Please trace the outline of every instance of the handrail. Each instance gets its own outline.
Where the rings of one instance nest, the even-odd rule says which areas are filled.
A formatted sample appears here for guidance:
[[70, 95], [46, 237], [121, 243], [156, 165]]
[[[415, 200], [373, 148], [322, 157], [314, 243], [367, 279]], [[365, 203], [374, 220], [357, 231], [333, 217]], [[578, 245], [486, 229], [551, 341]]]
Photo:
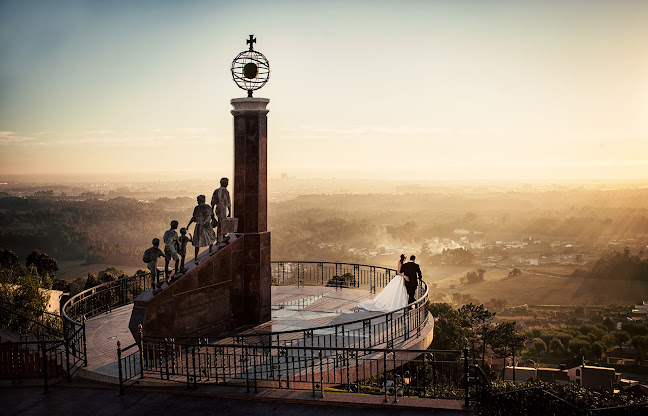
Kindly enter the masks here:
[[17, 309], [26, 309], [35, 312], [41, 312], [49, 315], [55, 319], [61, 319], [61, 316], [57, 315], [31, 308], [9, 303], [4, 302], [0, 302], [0, 308], [18, 317], [23, 320], [27, 321], [35, 325], [45, 331], [49, 333], [49, 335], [55, 338], [63, 338], [64, 334], [60, 331], [56, 329], [46, 325], [42, 322], [35, 320], [20, 313]]
[[[152, 274], [148, 271], [147, 273], [137, 274], [127, 277], [104, 283], [81, 292], [72, 297], [66, 302], [62, 308], [62, 313], [65, 319], [76, 325], [80, 325], [83, 322], [79, 322], [69, 315], [69, 309], [76, 304], [81, 301], [96, 293], [104, 293], [110, 289], [117, 288], [124, 289], [124, 286], [129, 284], [138, 279], [140, 284], [143, 278], [146, 288], [146, 279]], [[106, 313], [106, 308], [111, 311], [116, 305], [100, 305], [105, 308], [100, 313]], [[88, 318], [87, 314], [83, 314], [84, 319]], [[118, 306], [122, 306], [132, 302], [128, 302]], [[89, 316], [90, 317], [96, 316], [97, 314]]]
[[[314, 397], [317, 391], [323, 396], [326, 386], [346, 387], [348, 393], [364, 393], [384, 395], [386, 401], [393, 398], [393, 402], [399, 402], [399, 397], [408, 396], [460, 399], [466, 394], [463, 388], [465, 358], [461, 350], [436, 350], [414, 349], [256, 345], [227, 344], [179, 343], [174, 340], [149, 341], [142, 344], [141, 368], [141, 378], [153, 377], [170, 382], [186, 383], [188, 388], [196, 389], [198, 384], [209, 384], [246, 386], [249, 392], [251, 388], [264, 387], [297, 390], [311, 390]], [[135, 372], [123, 377], [123, 383], [136, 376]], [[136, 360], [136, 352], [126, 357]]]
[[11, 306], [17, 309], [23, 309], [42, 314], [51, 316], [53, 318], [60, 318], [62, 317], [58, 314], [52, 313], [47, 311], [33, 308], [8, 302], [0, 301], [0, 306], [5, 305]]

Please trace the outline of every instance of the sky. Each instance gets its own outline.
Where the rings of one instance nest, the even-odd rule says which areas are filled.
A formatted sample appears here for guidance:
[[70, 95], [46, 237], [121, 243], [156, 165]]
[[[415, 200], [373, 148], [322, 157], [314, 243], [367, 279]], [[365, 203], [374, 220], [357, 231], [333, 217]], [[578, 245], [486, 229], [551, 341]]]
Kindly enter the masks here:
[[268, 84], [253, 95], [270, 99], [268, 163], [269, 176], [415, 180], [496, 179], [648, 179], [648, 1], [497, 1], [459, 0], [417, 1], [178, 1], [0, 0], [0, 179], [17, 175], [70, 175], [80, 178], [113, 174], [135, 179], [165, 179], [232, 175], [233, 162], [231, 99], [247, 95], [236, 87], [229, 72], [232, 59], [245, 48], [248, 35], [256, 36], [255, 48], [268, 58], [272, 72]]

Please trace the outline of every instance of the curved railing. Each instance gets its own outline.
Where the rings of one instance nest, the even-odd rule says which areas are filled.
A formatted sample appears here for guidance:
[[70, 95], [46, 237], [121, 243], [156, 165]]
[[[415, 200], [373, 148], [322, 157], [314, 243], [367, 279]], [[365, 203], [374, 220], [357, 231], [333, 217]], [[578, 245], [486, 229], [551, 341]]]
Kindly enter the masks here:
[[323, 285], [343, 287], [368, 287], [371, 292], [375, 293], [376, 289], [385, 287], [396, 273], [394, 269], [377, 266], [350, 263], [330, 262], [292, 261], [271, 262], [272, 285]]
[[[343, 323], [310, 328], [284, 331], [260, 332], [239, 335], [234, 338], [234, 343], [259, 344], [263, 345], [350, 348], [372, 348], [379, 345], [384, 345], [388, 348], [393, 348], [395, 343], [421, 334], [421, 330], [428, 322], [427, 304], [428, 296], [428, 285], [424, 282], [419, 286], [415, 302], [403, 308]], [[322, 262], [273, 262], [271, 268], [273, 285], [287, 284], [301, 286], [315, 285], [336, 288], [360, 288], [365, 287], [374, 292], [385, 287], [396, 274], [395, 270], [383, 267], [346, 263]]]
[[[204, 340], [211, 343], [219, 340], [231, 343], [288, 346], [300, 345], [318, 347], [366, 348], [384, 345], [391, 349], [399, 340], [404, 341], [421, 333], [421, 329], [428, 323], [428, 315], [426, 307], [428, 296], [428, 287], [423, 281], [418, 290], [417, 300], [407, 307], [344, 323], [300, 330], [246, 334]], [[372, 293], [384, 287], [397, 272], [393, 269], [359, 264], [326, 262], [271, 262], [272, 284], [304, 286], [317, 285], [338, 289], [351, 288], [368, 288]], [[75, 346], [75, 358], [86, 362], [85, 329], [85, 320], [133, 302], [136, 297], [150, 287], [152, 280], [150, 272], [112, 281], [81, 292], [68, 300], [62, 309], [65, 330], [70, 334]]]
[[70, 323], [76, 325], [80, 325], [86, 320], [103, 313], [107, 313], [114, 309], [128, 304], [133, 303], [134, 299], [150, 287], [152, 282], [151, 273], [149, 272], [119, 279], [99, 285], [81, 292], [69, 299], [65, 304], [62, 309], [64, 319]]
[[74, 365], [87, 365], [87, 354], [85, 330], [85, 320], [103, 313], [107, 313], [116, 308], [132, 303], [136, 297], [151, 286], [152, 279], [150, 273], [145, 273], [132, 276], [105, 283], [81, 292], [68, 300], [62, 309], [64, 331], [71, 346], [71, 354], [74, 359]]

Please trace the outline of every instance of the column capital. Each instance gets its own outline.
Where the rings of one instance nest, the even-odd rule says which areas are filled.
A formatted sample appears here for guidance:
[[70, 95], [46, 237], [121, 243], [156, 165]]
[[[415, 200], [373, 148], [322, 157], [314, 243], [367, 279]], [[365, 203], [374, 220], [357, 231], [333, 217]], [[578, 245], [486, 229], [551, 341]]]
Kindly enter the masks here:
[[230, 103], [235, 108], [230, 112], [234, 115], [238, 115], [243, 114], [250, 112], [262, 112], [265, 114], [267, 114], [269, 110], [265, 109], [270, 100], [266, 98], [252, 98], [239, 98], [231, 99]]

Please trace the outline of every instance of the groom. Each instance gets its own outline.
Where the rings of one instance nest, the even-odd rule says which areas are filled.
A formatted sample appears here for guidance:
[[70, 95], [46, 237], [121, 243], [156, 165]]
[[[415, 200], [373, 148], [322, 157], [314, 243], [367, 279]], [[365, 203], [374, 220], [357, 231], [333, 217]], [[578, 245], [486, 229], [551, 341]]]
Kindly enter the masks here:
[[408, 295], [408, 304], [414, 303], [415, 299], [415, 293], [418, 285], [418, 281], [422, 279], [422, 274], [420, 268], [418, 264], [414, 262], [416, 258], [414, 255], [410, 256], [410, 261], [406, 263], [401, 266], [401, 272], [409, 278], [405, 283], [406, 288]]

